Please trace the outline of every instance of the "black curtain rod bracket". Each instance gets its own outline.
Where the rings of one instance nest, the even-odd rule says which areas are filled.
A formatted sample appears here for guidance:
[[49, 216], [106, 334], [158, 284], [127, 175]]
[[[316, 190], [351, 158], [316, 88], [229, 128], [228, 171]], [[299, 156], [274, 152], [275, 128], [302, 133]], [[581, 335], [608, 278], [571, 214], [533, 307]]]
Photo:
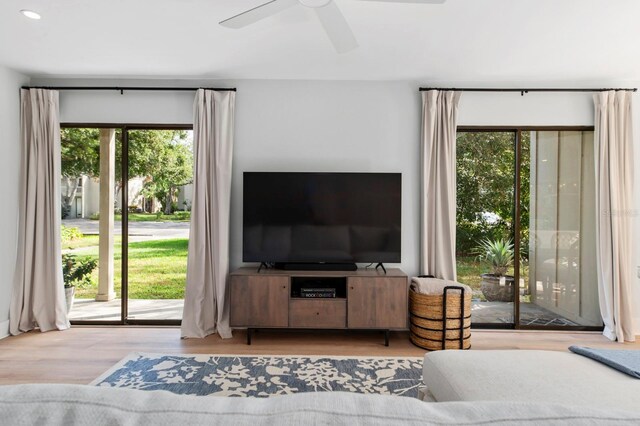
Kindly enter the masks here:
[[626, 91], [637, 92], [638, 88], [447, 88], [425, 87], [420, 87], [419, 91], [428, 91], [432, 90], [449, 91], [486, 92], [519, 92], [522, 96], [530, 92], [592, 92], [615, 91]]
[[219, 88], [197, 87], [129, 87], [107, 86], [80, 86], [76, 87], [70, 86], [24, 86], [20, 87], [27, 90], [32, 89], [63, 90], [92, 91], [119, 91], [122, 95], [126, 91], [196, 91], [200, 89], [219, 91], [236, 91], [236, 88]]

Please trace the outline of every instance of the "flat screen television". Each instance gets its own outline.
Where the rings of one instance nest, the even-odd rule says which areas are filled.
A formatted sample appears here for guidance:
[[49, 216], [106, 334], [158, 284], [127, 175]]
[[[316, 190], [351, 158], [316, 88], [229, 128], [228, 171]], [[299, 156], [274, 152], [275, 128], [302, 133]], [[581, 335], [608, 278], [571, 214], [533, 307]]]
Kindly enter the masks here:
[[298, 172], [245, 172], [243, 178], [243, 261], [270, 263], [278, 265], [381, 263], [399, 263], [401, 259], [401, 173], [320, 173]]

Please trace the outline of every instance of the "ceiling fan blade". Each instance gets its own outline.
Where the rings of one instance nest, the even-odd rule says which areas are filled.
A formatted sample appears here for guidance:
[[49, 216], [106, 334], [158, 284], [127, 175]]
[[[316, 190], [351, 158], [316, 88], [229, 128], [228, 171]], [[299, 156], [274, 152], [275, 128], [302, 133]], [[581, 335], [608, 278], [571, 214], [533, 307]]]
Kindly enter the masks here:
[[238, 29], [254, 23], [260, 20], [274, 15], [283, 10], [298, 4], [298, 0], [273, 0], [251, 9], [227, 19], [218, 23], [221, 25], [230, 28]]
[[335, 48], [338, 53], [344, 53], [358, 47], [358, 44], [353, 33], [344, 16], [336, 4], [332, 1], [325, 6], [314, 9], [324, 29]]
[[419, 3], [426, 4], [441, 4], [445, 2], [447, 0], [359, 0], [362, 1], [383, 2], [392, 3], [410, 3], [421, 4]]

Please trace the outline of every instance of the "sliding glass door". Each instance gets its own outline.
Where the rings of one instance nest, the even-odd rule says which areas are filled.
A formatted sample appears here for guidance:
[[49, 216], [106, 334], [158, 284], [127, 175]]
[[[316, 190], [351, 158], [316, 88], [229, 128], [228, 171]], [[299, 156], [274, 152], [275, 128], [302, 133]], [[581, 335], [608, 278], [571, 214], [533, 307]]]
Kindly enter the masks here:
[[470, 129], [458, 131], [457, 140], [457, 279], [473, 288], [472, 321], [475, 326], [518, 328], [593, 329], [601, 327], [595, 266], [595, 206], [593, 130], [588, 128], [530, 129], [519, 128], [494, 130]]
[[77, 323], [128, 324], [143, 323], [178, 324], [182, 316], [186, 276], [193, 162], [190, 126], [140, 126], [111, 125], [101, 128], [85, 128], [81, 126], [62, 126], [62, 173], [61, 182], [63, 270], [66, 282], [74, 287], [75, 299], [70, 311], [70, 319]]

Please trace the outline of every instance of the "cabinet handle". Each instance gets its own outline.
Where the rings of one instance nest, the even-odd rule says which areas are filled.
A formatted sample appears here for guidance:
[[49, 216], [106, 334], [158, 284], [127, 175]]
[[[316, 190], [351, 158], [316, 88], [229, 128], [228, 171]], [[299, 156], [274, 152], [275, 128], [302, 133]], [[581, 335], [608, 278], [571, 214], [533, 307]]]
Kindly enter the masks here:
[[284, 285], [281, 287], [284, 289], [286, 289], [286, 286]]
[[349, 288], [352, 290], [354, 290], [354, 287], [352, 286]]
[[319, 311], [318, 313], [317, 311], [317, 315], [320, 315]]

